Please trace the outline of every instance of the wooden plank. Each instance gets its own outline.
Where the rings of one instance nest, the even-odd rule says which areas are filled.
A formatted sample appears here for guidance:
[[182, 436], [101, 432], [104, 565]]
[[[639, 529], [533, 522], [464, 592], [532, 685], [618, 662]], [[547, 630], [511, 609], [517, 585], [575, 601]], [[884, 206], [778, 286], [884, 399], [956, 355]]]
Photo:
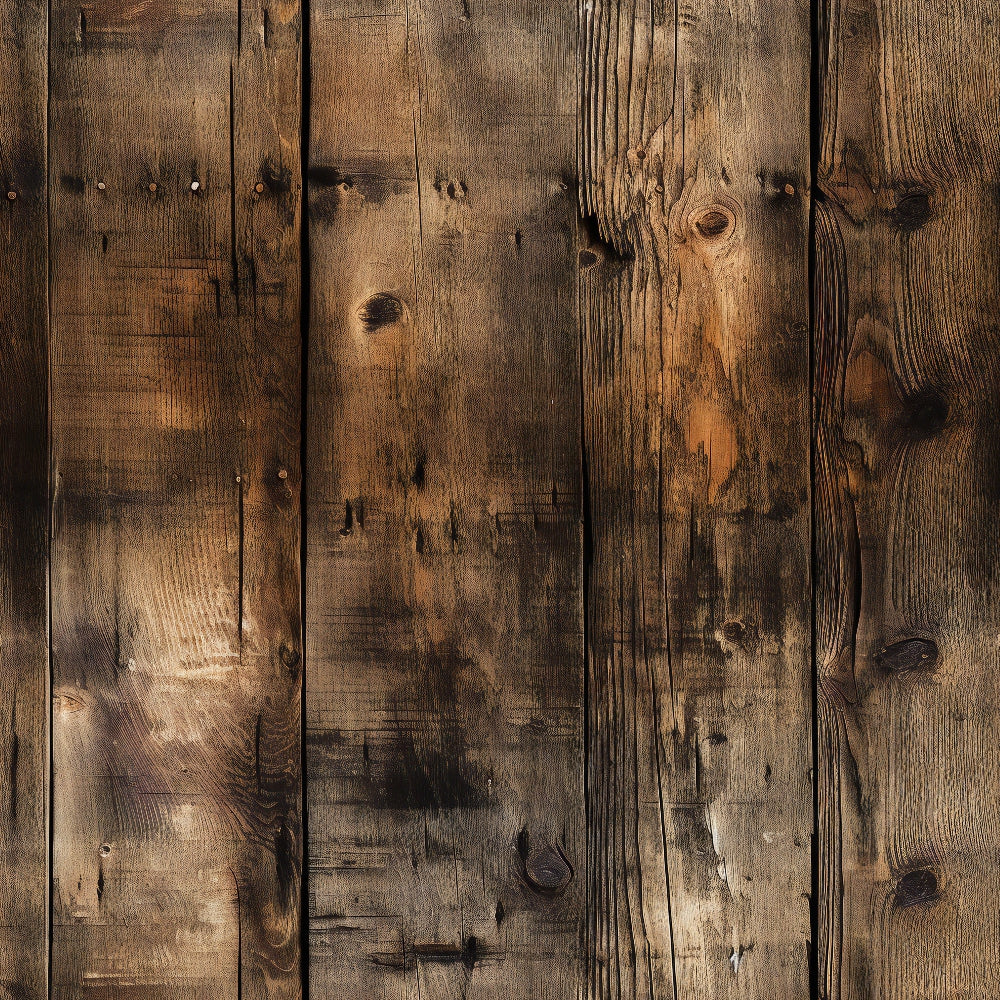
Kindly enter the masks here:
[[582, 23], [581, 240], [585, 448], [593, 548], [588, 584], [588, 794], [590, 995], [596, 998], [808, 997], [812, 826], [808, 274], [810, 13], [808, 3], [767, 0], [743, 6], [710, 0], [674, 5], [595, 0], [584, 6]]
[[581, 505], [578, 336], [575, 315], [575, 6], [516, 0], [326, 0], [313, 6], [310, 180], [311, 312], [308, 415], [307, 746], [309, 821], [310, 987], [313, 995], [376, 998], [568, 998], [580, 995], [583, 888]]
[[0, 314], [4, 344], [0, 356], [0, 869], [0, 995], [36, 1000], [47, 995], [48, 711], [47, 563], [48, 479], [47, 428], [47, 353], [48, 345], [46, 154], [47, 8], [45, 2], [2, 0], [0, 7], [0, 189]]
[[1000, 370], [996, 313], [1000, 291], [994, 233], [1000, 210], [996, 195], [998, 55], [994, 7], [979, 3], [947, 7], [910, 1], [849, 4], [828, 0], [821, 4], [822, 127], [818, 177], [825, 198], [817, 212], [817, 655], [820, 674], [820, 811], [822, 843], [820, 994], [830, 998], [975, 997], [997, 991], [996, 871], [992, 833], [998, 821], [994, 746], [998, 722], [1000, 650], [996, 640], [997, 447], [995, 413]]
[[51, 99], [53, 539], [52, 561], [54, 841], [52, 879], [52, 996], [179, 998], [299, 996], [300, 759], [299, 460], [299, 13], [297, 3], [220, 0], [93, 3], [53, 6]]

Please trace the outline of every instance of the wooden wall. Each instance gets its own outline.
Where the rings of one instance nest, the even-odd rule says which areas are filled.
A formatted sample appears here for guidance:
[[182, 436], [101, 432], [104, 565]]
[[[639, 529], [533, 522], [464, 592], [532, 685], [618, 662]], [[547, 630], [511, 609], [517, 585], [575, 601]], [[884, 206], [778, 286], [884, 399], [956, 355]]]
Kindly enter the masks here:
[[0, 1000], [283, 1000], [982, 1000], [998, 992], [995, 735], [1000, 725], [997, 400], [1000, 47], [992, 4], [908, 0], [546, 0], [0, 0]]

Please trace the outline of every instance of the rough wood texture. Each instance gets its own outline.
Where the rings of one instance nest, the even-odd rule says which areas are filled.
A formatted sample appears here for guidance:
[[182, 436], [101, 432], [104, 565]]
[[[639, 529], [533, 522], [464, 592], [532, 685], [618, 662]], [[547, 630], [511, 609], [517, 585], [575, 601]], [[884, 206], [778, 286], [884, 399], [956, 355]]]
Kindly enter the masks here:
[[59, 997], [273, 998], [299, 995], [300, 759], [299, 464], [299, 11], [296, 3], [219, 0], [193, 3], [102, 1], [53, 7], [50, 189], [52, 205], [53, 747], [52, 994]]
[[571, 4], [446, 0], [326, 0], [313, 6], [310, 198], [312, 301], [309, 379], [308, 729], [311, 989], [314, 997], [575, 999], [583, 979], [580, 942], [585, 863], [582, 774], [582, 637], [578, 337], [575, 314], [574, 69], [576, 13]]
[[0, 528], [0, 996], [37, 1000], [47, 995], [48, 718], [47, 558], [48, 482], [47, 433], [47, 237], [45, 128], [47, 83], [47, 5], [37, 0], [3, 0], [0, 4], [0, 216]]
[[994, 790], [998, 717], [997, 571], [998, 457], [995, 410], [1000, 375], [996, 252], [999, 42], [993, 4], [942, 5], [874, 0], [853, 4], [827, 0], [821, 5], [822, 128], [818, 178], [825, 199], [817, 214], [816, 432], [817, 662], [820, 678], [820, 821], [822, 862], [820, 996], [838, 1000], [981, 997], [998, 990], [995, 837], [1000, 815]]
[[808, 354], [809, 10], [806, 2], [733, 5], [711, 0], [674, 6], [595, 0], [584, 7], [582, 30], [581, 241], [585, 439], [592, 556], [588, 581], [588, 809], [590, 996], [596, 998], [808, 997], [812, 807]]

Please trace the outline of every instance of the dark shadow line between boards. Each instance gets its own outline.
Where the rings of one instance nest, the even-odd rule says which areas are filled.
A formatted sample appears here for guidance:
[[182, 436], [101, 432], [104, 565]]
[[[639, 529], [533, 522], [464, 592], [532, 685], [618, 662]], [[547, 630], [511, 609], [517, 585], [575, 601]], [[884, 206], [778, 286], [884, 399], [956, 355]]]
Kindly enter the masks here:
[[300, 296], [299, 315], [300, 337], [300, 484], [299, 505], [300, 525], [299, 582], [301, 670], [300, 679], [300, 786], [301, 808], [300, 816], [301, 860], [299, 913], [300, 983], [302, 1000], [308, 1000], [310, 981], [309, 887], [307, 745], [307, 684], [308, 670], [307, 635], [308, 483], [308, 407], [309, 343], [311, 312], [311, 275], [308, 171], [310, 152], [312, 81], [311, 76], [311, 0], [301, 0], [300, 59]]

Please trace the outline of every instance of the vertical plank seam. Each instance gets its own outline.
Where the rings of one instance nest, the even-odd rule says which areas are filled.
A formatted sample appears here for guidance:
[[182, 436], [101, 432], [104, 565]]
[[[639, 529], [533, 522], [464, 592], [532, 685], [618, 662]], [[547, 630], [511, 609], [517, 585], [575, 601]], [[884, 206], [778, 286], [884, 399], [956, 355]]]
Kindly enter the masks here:
[[300, 192], [299, 196], [300, 278], [299, 286], [300, 418], [299, 580], [300, 628], [299, 646], [302, 658], [302, 670], [300, 676], [300, 782], [302, 859], [300, 882], [300, 993], [304, 1000], [308, 1000], [310, 983], [309, 947], [310, 943], [308, 782], [307, 777], [307, 676], [308, 672], [307, 621], [307, 601], [308, 459], [307, 439], [309, 336], [311, 313], [311, 275], [308, 171], [310, 161], [311, 87], [311, 56], [310, 41], [311, 11], [310, 0], [300, 0], [299, 64], [300, 68]]
[[816, 326], [816, 208], [818, 165], [821, 142], [820, 125], [821, 87], [819, 54], [820, 36], [820, 0], [810, 0], [809, 21], [810, 74], [809, 115], [809, 196], [807, 234], [807, 270], [809, 323], [808, 366], [809, 471], [810, 551], [809, 609], [810, 627], [811, 761], [813, 808], [813, 827], [811, 848], [809, 982], [811, 1000], [820, 1000], [819, 926], [820, 916], [820, 799], [819, 740], [816, 589], [817, 571], [816, 503], [815, 494], [816, 468], [815, 346]]
[[[582, 998], [590, 994], [591, 973], [590, 940], [591, 915], [589, 763], [590, 759], [589, 736], [589, 624], [588, 607], [589, 598], [590, 526], [589, 511], [590, 505], [586, 442], [586, 393], [585, 360], [586, 354], [582, 271], [579, 260], [579, 227], [577, 223], [573, 241], [576, 315], [578, 343], [580, 503], [581, 560], [580, 567], [580, 603], [582, 694], [581, 718], [582, 750], [582, 784], [584, 819], [583, 842], [584, 905], [579, 933], [583, 945], [582, 988], [578, 992]], [[585, 14], [584, 5], [577, 3], [576, 8], [576, 52], [574, 85], [577, 103], [574, 126], [577, 175], [574, 220], [578, 219], [585, 203], [586, 153], [581, 123], [586, 99], [582, 69], [586, 65], [583, 44], [585, 37], [583, 19]]]
[[46, 268], [45, 305], [46, 469], [45, 561], [47, 666], [46, 673], [47, 762], [44, 813], [46, 817], [45, 891], [46, 931], [46, 970], [45, 993], [48, 1000], [52, 998], [53, 948], [53, 900], [54, 764], [52, 692], [53, 682], [52, 585], [52, 549], [55, 489], [53, 471], [52, 372], [52, 268], [50, 156], [50, 126], [52, 95], [51, 80], [52, 50], [51, 28], [52, 22], [52, 0], [48, 0], [46, 7], [46, 67], [45, 80], [46, 94], [44, 132], [44, 168], [46, 228], [45, 249]]

